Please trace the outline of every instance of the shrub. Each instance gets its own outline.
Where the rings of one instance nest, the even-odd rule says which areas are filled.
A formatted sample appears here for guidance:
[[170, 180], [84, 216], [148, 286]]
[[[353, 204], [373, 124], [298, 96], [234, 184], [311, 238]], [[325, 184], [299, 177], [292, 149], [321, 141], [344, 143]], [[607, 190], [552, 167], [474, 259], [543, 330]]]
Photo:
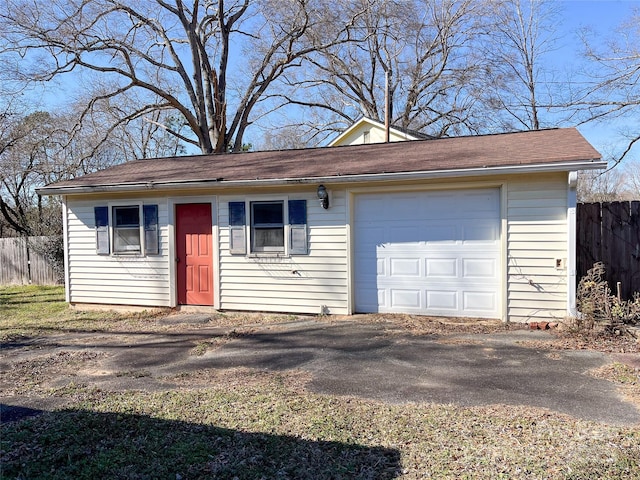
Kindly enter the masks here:
[[634, 324], [640, 321], [640, 293], [635, 293], [633, 299], [628, 301], [623, 300], [612, 294], [608, 284], [604, 279], [605, 269], [603, 262], [597, 262], [578, 283], [576, 303], [579, 314], [574, 320], [575, 326], [580, 329], [592, 329], [597, 325], [601, 325], [606, 328], [618, 328], [625, 325]]

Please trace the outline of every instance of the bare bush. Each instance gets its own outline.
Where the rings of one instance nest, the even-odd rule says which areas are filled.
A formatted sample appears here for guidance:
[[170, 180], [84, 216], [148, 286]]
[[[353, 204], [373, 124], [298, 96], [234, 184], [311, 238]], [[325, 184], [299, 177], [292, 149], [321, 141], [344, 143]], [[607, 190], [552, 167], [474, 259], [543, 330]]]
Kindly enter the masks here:
[[632, 300], [626, 301], [612, 294], [609, 285], [604, 278], [605, 268], [603, 262], [597, 262], [579, 282], [577, 292], [577, 306], [579, 314], [573, 320], [573, 326], [580, 330], [592, 330], [599, 326], [607, 330], [621, 332], [628, 331], [625, 326], [637, 324], [640, 320], [640, 293], [635, 293]]

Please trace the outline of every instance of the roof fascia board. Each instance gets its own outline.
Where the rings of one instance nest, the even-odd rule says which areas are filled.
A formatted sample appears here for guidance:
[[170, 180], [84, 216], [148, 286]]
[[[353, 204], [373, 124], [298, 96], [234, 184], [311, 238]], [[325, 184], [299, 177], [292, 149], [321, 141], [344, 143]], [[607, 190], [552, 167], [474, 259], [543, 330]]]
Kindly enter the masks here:
[[591, 160], [568, 162], [560, 162], [553, 164], [516, 165], [508, 166], [482, 167], [428, 171], [385, 173], [293, 178], [242, 180], [233, 181], [201, 180], [174, 182], [150, 182], [126, 184], [111, 184], [91, 186], [65, 187], [42, 187], [36, 190], [39, 195], [67, 195], [93, 193], [174, 190], [182, 187], [197, 188], [289, 185], [317, 183], [343, 183], [432, 179], [490, 175], [526, 173], [547, 173], [563, 171], [572, 171], [602, 169], [607, 168], [607, 161]]

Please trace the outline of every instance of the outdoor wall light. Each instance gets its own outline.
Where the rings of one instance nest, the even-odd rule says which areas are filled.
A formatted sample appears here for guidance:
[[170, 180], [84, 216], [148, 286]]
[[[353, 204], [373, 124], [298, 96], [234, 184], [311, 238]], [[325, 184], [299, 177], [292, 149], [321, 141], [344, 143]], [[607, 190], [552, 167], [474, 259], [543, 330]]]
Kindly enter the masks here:
[[321, 205], [324, 209], [328, 209], [329, 205], [329, 196], [327, 190], [325, 186], [321, 184], [321, 185], [318, 186], [317, 191], [317, 196], [319, 200]]

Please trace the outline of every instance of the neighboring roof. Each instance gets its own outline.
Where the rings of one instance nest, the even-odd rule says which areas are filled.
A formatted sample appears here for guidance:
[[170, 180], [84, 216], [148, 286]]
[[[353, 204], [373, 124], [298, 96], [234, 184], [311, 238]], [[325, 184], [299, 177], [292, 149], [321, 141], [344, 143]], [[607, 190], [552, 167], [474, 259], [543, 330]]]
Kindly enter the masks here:
[[182, 186], [220, 186], [324, 182], [329, 183], [406, 178], [454, 177], [514, 172], [553, 171], [570, 171], [603, 167], [607, 164], [599, 161], [601, 156], [575, 128], [477, 136], [459, 137], [417, 141], [293, 150], [218, 154], [138, 160], [119, 165], [71, 180], [55, 183], [39, 189], [39, 193], [46, 195], [157, 188], [176, 188]]
[[[328, 146], [337, 146], [342, 144], [342, 140], [350, 135], [355, 131], [361, 128], [366, 128], [367, 125], [383, 131], [385, 130], [385, 124], [369, 118], [367, 117], [362, 117], [345, 130], [333, 140], [329, 144]], [[410, 140], [431, 139], [436, 138], [426, 134], [406, 128], [391, 125], [390, 128], [390, 132], [394, 132], [396, 135], [404, 137], [405, 140]]]

